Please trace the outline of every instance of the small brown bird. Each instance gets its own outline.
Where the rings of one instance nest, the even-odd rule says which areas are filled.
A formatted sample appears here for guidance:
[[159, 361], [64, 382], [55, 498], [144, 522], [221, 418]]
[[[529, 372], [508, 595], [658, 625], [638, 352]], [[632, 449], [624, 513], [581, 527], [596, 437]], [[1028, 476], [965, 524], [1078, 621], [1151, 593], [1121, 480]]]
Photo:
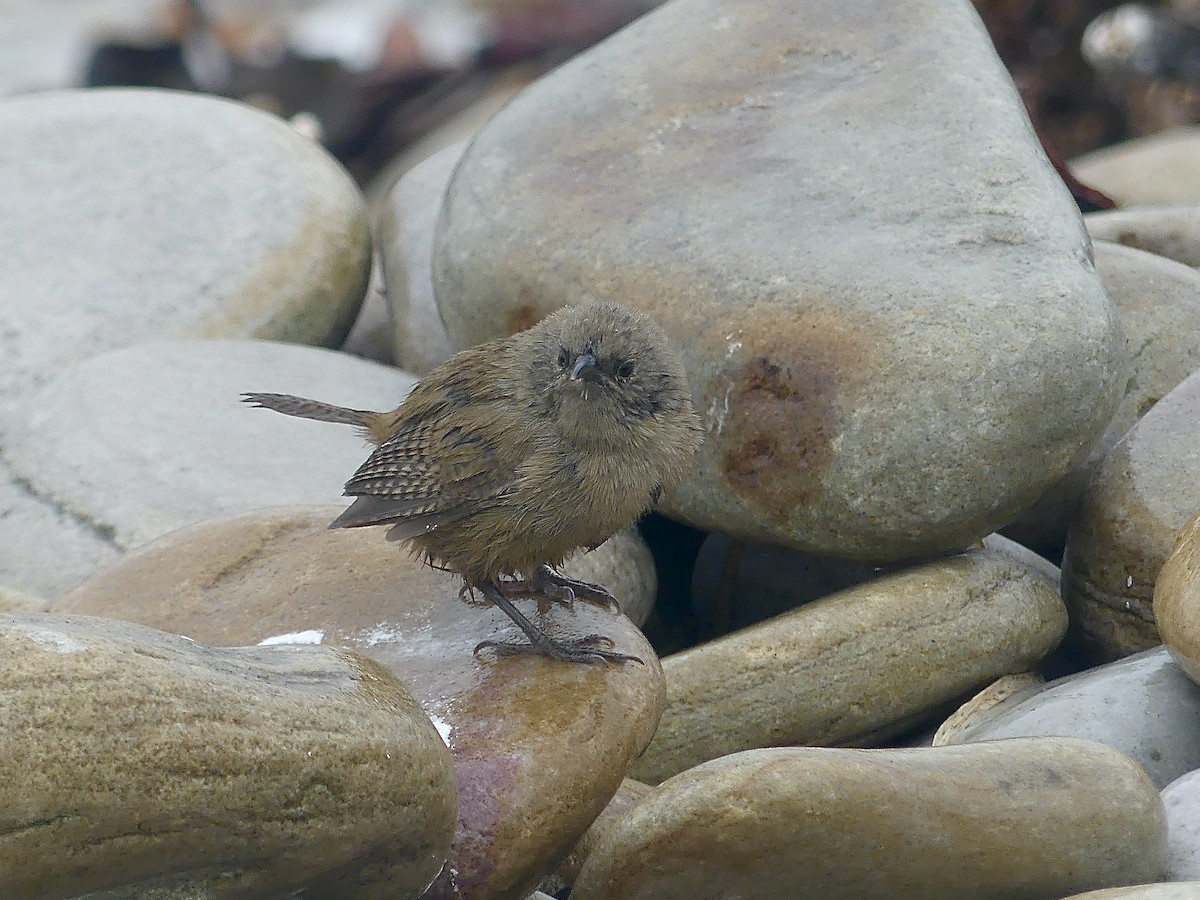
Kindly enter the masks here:
[[634, 521], [686, 476], [702, 437], [683, 369], [660, 326], [645, 314], [609, 302], [565, 307], [524, 332], [463, 350], [426, 375], [395, 411], [354, 410], [283, 394], [248, 393], [243, 401], [295, 416], [359, 426], [377, 447], [346, 484], [344, 494], [357, 498], [329, 527], [389, 525], [388, 540], [408, 540], [426, 560], [464, 577], [464, 592], [476, 589], [502, 609], [529, 638], [529, 645], [482, 641], [475, 651], [489, 647], [502, 654], [535, 653], [566, 661], [641, 661], [606, 649], [613, 641], [599, 634], [568, 642], [551, 639], [516, 609], [511, 599], [532, 598], [570, 603], [576, 598], [607, 605], [616, 603], [604, 588], [562, 576], [555, 568], [577, 548], [594, 548]]

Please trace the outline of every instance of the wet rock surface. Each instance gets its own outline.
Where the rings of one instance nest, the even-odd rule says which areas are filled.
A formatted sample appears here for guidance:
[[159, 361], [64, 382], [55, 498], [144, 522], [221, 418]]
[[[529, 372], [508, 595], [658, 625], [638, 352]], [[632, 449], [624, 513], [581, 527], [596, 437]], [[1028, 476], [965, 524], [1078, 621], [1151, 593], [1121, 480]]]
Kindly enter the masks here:
[[[548, 659], [471, 653], [483, 639], [520, 640], [521, 636], [502, 613], [459, 599], [460, 580], [409, 558], [376, 529], [324, 530], [337, 507], [257, 513], [183, 530], [127, 558], [60, 601], [58, 609], [121, 617], [180, 633], [212, 645], [320, 640], [374, 657], [408, 685], [449, 744], [459, 785], [458, 823], [449, 861], [430, 891], [429, 897], [522, 897], [535, 887], [602, 811], [653, 732], [662, 709], [662, 670], [649, 644], [625, 616], [578, 601], [572, 609], [525, 610], [546, 632], [565, 639], [598, 632], [613, 639], [616, 651], [638, 656], [644, 664], [601, 666], [563, 663]], [[634, 586], [639, 580], [620, 573], [645, 561], [635, 538], [624, 536], [583, 557], [572, 573], [606, 582], [620, 598], [620, 581]]]

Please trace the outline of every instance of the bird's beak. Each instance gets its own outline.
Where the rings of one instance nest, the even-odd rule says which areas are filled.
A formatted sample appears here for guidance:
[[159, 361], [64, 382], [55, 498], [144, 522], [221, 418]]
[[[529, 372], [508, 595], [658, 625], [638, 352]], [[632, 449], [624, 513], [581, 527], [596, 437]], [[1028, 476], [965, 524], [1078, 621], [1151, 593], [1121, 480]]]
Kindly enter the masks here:
[[584, 353], [578, 357], [571, 372], [571, 380], [574, 381], [582, 380], [594, 382], [598, 382], [601, 378], [601, 373], [597, 366], [597, 360], [595, 356], [589, 353]]

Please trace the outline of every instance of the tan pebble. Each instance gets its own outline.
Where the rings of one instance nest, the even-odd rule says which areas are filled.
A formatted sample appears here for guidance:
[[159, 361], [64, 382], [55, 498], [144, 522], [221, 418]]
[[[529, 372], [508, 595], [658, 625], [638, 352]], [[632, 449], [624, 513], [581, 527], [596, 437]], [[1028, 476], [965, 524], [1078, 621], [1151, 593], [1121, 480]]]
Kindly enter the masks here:
[[1162, 802], [1144, 771], [1126, 756], [1094, 742], [1060, 738], [1036, 738], [953, 747], [900, 750], [855, 750], [820, 748], [773, 748], [734, 754], [691, 769], [662, 784], [624, 817], [590, 855], [572, 891], [572, 900], [702, 900], [737, 897], [770, 900], [864, 898], [1056, 898], [1073, 892], [1155, 879], [1162, 869], [1166, 832]]

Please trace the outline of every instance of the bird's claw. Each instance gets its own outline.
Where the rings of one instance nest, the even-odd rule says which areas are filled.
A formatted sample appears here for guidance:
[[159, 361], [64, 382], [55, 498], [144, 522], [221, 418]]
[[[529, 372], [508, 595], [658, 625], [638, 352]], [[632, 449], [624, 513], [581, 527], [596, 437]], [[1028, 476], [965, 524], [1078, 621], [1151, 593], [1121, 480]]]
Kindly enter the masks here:
[[601, 648], [613, 647], [613, 641], [605, 635], [594, 634], [570, 641], [557, 641], [547, 637], [536, 643], [513, 643], [490, 640], [481, 641], [474, 649], [475, 655], [488, 648], [500, 656], [510, 656], [527, 655], [544, 656], [565, 662], [602, 664], [632, 662], [645, 665], [641, 658]]
[[620, 612], [620, 605], [616, 598], [598, 584], [567, 577], [546, 565], [539, 565], [525, 581], [511, 582], [505, 586], [505, 594], [511, 598], [538, 599], [551, 600], [569, 608], [575, 605], [575, 600], [583, 600], [598, 606], [603, 606], [614, 612]]

